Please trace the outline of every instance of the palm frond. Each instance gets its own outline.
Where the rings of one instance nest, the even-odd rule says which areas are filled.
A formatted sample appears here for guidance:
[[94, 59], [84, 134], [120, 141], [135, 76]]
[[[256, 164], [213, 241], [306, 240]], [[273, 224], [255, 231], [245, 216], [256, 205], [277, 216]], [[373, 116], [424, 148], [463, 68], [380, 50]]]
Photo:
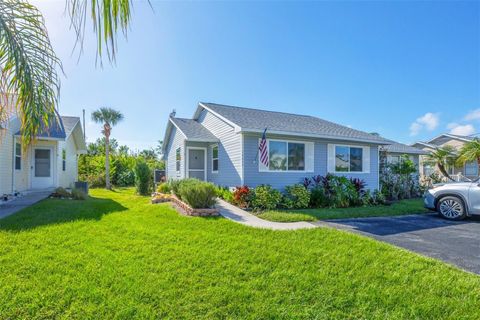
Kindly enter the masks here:
[[132, 4], [131, 0], [67, 0], [67, 7], [71, 20], [71, 24], [77, 35], [77, 40], [76, 44], [80, 46], [80, 52], [83, 52], [83, 43], [87, 18], [87, 13], [90, 11], [91, 18], [93, 22], [93, 29], [96, 34], [97, 40], [97, 61], [102, 62], [102, 56], [105, 50], [108, 58], [111, 62], [115, 61], [117, 46], [117, 34], [121, 31], [126, 38], [131, 16], [131, 10]]
[[[58, 102], [60, 83], [57, 73], [57, 68], [61, 68], [61, 63], [55, 54], [49, 40], [42, 15], [35, 7], [23, 0], [1, 0], [0, 5], [0, 65], [1, 69], [0, 88], [5, 95], [13, 97], [15, 107], [21, 122], [23, 146], [28, 145], [43, 128], [48, 126], [55, 118], [55, 108]], [[5, 105], [0, 108], [0, 119], [8, 110]]]
[[462, 148], [460, 149], [459, 156], [457, 160], [458, 165], [463, 165], [464, 163], [474, 161], [478, 161], [480, 158], [480, 139], [476, 138], [471, 141], [464, 144]]

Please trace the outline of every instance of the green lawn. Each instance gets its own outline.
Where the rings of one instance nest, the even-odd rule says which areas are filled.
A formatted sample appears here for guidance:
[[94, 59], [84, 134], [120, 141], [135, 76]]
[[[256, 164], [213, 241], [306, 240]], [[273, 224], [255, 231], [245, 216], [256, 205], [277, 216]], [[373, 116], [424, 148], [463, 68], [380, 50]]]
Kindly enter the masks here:
[[193, 218], [180, 215], [167, 204], [151, 205], [148, 198], [135, 196], [131, 190], [109, 191], [91, 190], [92, 198], [84, 202], [78, 201], [49, 199], [17, 214], [0, 221], [0, 319], [27, 318], [109, 319], [214, 318], [372, 319], [400, 318], [405, 319], [480, 319], [480, 278], [447, 265], [364, 237], [327, 228], [293, 231], [274, 231], [249, 228], [221, 218]]
[[422, 199], [410, 199], [398, 201], [391, 205], [385, 206], [360, 207], [346, 208], [326, 208], [314, 209], [292, 210], [287, 211], [279, 210], [266, 211], [258, 214], [258, 217], [267, 220], [281, 222], [312, 221], [330, 219], [352, 218], [365, 217], [394, 216], [399, 215], [414, 214], [430, 212], [428, 209], [424, 208]]

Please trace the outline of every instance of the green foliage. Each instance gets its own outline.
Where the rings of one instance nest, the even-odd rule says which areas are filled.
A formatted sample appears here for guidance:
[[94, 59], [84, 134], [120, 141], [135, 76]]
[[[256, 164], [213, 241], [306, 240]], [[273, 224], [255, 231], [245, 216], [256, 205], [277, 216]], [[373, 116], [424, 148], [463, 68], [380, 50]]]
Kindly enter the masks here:
[[193, 208], [210, 208], [214, 206], [216, 202], [217, 192], [217, 188], [211, 183], [202, 181], [195, 179], [188, 179], [180, 180], [178, 188], [178, 193], [181, 199], [191, 206]]
[[415, 173], [408, 173], [407, 169], [404, 173], [399, 173], [398, 167], [390, 164], [387, 164], [380, 173], [380, 179], [381, 191], [387, 200], [398, 200], [419, 197], [424, 193], [424, 189], [420, 183], [419, 177], [415, 169]]
[[[48, 199], [0, 220], [1, 265], [0, 282], [0, 314], [3, 319], [58, 318], [107, 319], [190, 319], [194, 318], [229, 319], [478, 319], [480, 276], [375, 240], [330, 228], [282, 232], [247, 227], [220, 219], [200, 219], [183, 217], [167, 204], [151, 205], [146, 197], [135, 196], [132, 189], [120, 189], [115, 192], [94, 188], [86, 202]], [[322, 212], [322, 217], [331, 212], [344, 217], [357, 210], [367, 214], [377, 210], [389, 215], [394, 205], [386, 207], [301, 210], [307, 212]], [[423, 208], [420, 200], [414, 200], [418, 209]]]
[[146, 163], [142, 160], [138, 160], [136, 164], [135, 169], [135, 184], [137, 193], [141, 195], [147, 195], [150, 193], [152, 184], [152, 173], [150, 169]]
[[169, 194], [171, 192], [170, 185], [167, 183], [162, 183], [160, 184], [159, 184], [157, 188], [157, 192], [165, 194]]
[[216, 188], [217, 196], [222, 199], [230, 203], [233, 203], [234, 199], [234, 194], [230, 190], [228, 187], [223, 187], [217, 186]]
[[303, 209], [308, 207], [310, 202], [310, 191], [301, 184], [297, 184], [285, 187], [285, 192], [283, 196], [282, 202], [282, 206], [288, 209]]
[[479, 161], [480, 157], [480, 139], [478, 138], [474, 138], [473, 140], [465, 143], [462, 147], [459, 152], [457, 161], [457, 165], [463, 166], [466, 162], [477, 161]]
[[402, 155], [398, 163], [390, 164], [392, 172], [395, 174], [402, 174], [404, 175], [413, 174], [417, 172], [417, 168], [414, 162], [410, 159], [408, 155]]
[[169, 186], [169, 187], [174, 195], [175, 195], [180, 198], [181, 197], [179, 193], [180, 184], [181, 184], [183, 180], [175, 179], [171, 179], [167, 182]]
[[282, 195], [279, 190], [274, 189], [269, 185], [259, 185], [253, 189], [251, 202], [250, 204], [254, 210], [271, 210], [276, 208], [280, 203], [282, 199]]
[[74, 188], [71, 193], [72, 198], [75, 200], [85, 200], [87, 199], [87, 195], [83, 190]]

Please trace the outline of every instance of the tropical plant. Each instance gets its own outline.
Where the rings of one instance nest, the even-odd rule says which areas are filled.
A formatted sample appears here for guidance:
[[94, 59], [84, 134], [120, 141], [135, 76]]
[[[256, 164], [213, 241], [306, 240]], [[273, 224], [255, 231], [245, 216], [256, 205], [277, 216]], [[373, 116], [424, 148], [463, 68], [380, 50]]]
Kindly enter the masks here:
[[97, 123], [103, 123], [103, 128], [102, 133], [105, 137], [105, 173], [106, 189], [111, 189], [110, 176], [110, 169], [109, 146], [109, 141], [112, 128], [114, 126], [123, 119], [123, 115], [119, 111], [109, 108], [102, 107], [92, 113], [92, 120]]
[[430, 154], [426, 156], [426, 161], [431, 164], [436, 165], [443, 176], [452, 181], [454, 180], [448, 173], [445, 166], [448, 165], [454, 165], [456, 157], [456, 149], [453, 147], [448, 145], [443, 147], [439, 147], [434, 150], [430, 152]]
[[259, 185], [253, 189], [251, 202], [251, 206], [256, 210], [271, 210], [276, 208], [280, 203], [282, 199], [282, 196], [279, 190], [274, 189], [269, 185]]
[[245, 186], [237, 186], [234, 191], [233, 194], [233, 203], [238, 206], [242, 208], [246, 208], [249, 207], [249, 203], [251, 199], [251, 190], [248, 186], [244, 185]]
[[282, 202], [282, 206], [288, 209], [303, 209], [309, 207], [310, 199], [311, 195], [309, 190], [305, 188], [303, 184], [297, 184], [285, 187], [285, 192], [283, 196]]
[[[57, 71], [62, 71], [62, 66], [51, 45], [42, 15], [36, 7], [24, 0], [1, 0], [0, 5], [0, 73], [0, 122], [5, 122], [15, 110], [20, 119], [22, 140], [24, 147], [28, 146], [43, 129], [56, 125], [56, 109], [60, 87], [60, 81]], [[97, 59], [101, 63], [103, 52], [106, 51], [109, 60], [114, 62], [116, 51], [116, 36], [119, 31], [125, 34], [130, 22], [131, 0], [66, 0], [67, 8], [81, 53], [87, 16], [90, 15], [97, 38]]]
[[148, 195], [151, 189], [152, 175], [151, 171], [148, 166], [143, 160], [139, 160], [136, 165], [135, 168], [135, 182], [137, 193], [140, 195]]
[[457, 164], [459, 165], [463, 165], [467, 162], [476, 161], [480, 166], [480, 139], [478, 138], [474, 138], [473, 140], [468, 142], [463, 145], [459, 152], [457, 160]]

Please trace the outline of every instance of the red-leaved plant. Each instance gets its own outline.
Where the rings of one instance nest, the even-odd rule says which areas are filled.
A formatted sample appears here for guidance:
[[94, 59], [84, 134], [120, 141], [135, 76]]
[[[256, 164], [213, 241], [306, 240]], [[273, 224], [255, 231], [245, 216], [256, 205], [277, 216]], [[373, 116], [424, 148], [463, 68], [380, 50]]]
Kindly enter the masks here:
[[248, 186], [244, 185], [245, 186], [237, 186], [234, 191], [233, 196], [234, 200], [234, 204], [242, 208], [247, 208], [249, 204], [250, 193], [250, 189]]

